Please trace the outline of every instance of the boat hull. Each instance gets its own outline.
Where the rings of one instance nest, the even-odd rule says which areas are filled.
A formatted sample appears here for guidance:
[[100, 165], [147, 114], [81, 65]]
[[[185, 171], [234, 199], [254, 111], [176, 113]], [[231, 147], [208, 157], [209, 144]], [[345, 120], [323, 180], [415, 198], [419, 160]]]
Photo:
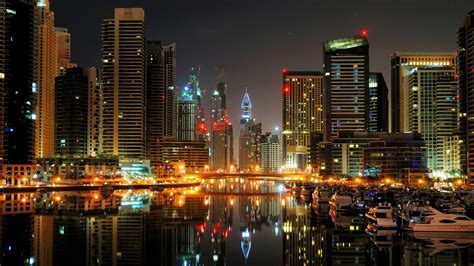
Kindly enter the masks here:
[[415, 232], [474, 232], [474, 225], [446, 225], [440, 226], [436, 225], [424, 224], [412, 224], [408, 229]]

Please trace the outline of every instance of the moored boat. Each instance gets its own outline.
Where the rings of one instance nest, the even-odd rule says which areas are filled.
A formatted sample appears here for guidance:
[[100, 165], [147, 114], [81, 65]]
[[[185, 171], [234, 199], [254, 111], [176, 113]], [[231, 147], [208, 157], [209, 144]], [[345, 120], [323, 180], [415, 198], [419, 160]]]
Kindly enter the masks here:
[[393, 209], [389, 204], [385, 205], [380, 204], [379, 206], [375, 207], [369, 209], [365, 216], [370, 223], [374, 226], [378, 228], [392, 229], [396, 229], [397, 225], [395, 221], [392, 212], [393, 214]]
[[420, 220], [418, 221], [411, 220], [409, 224], [408, 229], [415, 232], [474, 232], [474, 221], [468, 217], [464, 215], [456, 214], [451, 214], [443, 213], [431, 207], [426, 207], [426, 211], [423, 212]]

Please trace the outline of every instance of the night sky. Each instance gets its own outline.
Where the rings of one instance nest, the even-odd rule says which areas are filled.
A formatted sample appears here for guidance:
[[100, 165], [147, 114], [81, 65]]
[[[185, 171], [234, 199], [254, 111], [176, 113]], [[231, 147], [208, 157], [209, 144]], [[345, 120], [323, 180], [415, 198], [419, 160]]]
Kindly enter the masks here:
[[[179, 87], [186, 83], [187, 74], [192, 66], [201, 65], [201, 85], [208, 91], [214, 89], [217, 77], [215, 67], [225, 69], [224, 80], [228, 85], [228, 111], [234, 125], [238, 125], [241, 98], [247, 86], [251, 96], [254, 118], [263, 122], [264, 130], [268, 131], [275, 125], [281, 124], [281, 67], [291, 70], [322, 70], [322, 41], [357, 34], [363, 28], [367, 29], [370, 46], [370, 71], [381, 71], [390, 85], [390, 54], [395, 51], [421, 51], [432, 52], [456, 51], [456, 32], [464, 17], [474, 6], [473, 0], [293, 0], [86, 0], [51, 0], [56, 19], [56, 26], [69, 28], [72, 35], [72, 61], [84, 67], [89, 66], [100, 67], [100, 28], [102, 18], [106, 11], [115, 7], [141, 7], [145, 8], [147, 39], [162, 39], [166, 43], [175, 42], [177, 46], [177, 78]], [[238, 126], [234, 126], [235, 134], [238, 135]], [[206, 116], [211, 111], [206, 107]]]

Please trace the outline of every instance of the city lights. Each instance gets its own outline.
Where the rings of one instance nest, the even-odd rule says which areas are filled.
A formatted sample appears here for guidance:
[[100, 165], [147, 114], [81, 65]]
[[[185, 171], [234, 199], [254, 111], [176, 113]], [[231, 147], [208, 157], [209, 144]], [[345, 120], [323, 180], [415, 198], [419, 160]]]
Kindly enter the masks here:
[[[241, 1], [203, 1], [177, 9], [174, 1], [135, 1], [135, 6], [120, 7], [112, 0], [98, 1], [93, 5], [79, 1], [3, 0], [0, 4], [0, 93], [0, 227], [1, 265], [71, 264], [184, 265], [287, 265], [378, 264], [409, 265], [418, 263], [471, 265], [474, 228], [474, 14], [470, 1], [455, 3], [409, 3], [404, 1], [376, 4], [372, 1], [312, 3], [315, 1], [247, 5]], [[391, 13], [411, 9], [396, 21]], [[352, 32], [333, 21], [349, 22]], [[422, 31], [415, 25], [422, 20]]]

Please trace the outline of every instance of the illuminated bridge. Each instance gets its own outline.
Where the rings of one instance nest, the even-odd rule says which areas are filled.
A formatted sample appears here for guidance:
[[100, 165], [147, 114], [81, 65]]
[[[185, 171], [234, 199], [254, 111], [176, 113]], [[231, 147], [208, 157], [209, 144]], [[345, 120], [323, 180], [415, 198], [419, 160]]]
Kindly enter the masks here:
[[298, 181], [296, 180], [303, 181], [310, 180], [312, 177], [312, 175], [307, 173], [191, 173], [187, 174], [183, 174], [182, 177], [187, 178], [195, 177], [205, 179], [212, 179], [235, 178], [242, 178], [252, 180], [262, 180], [283, 181], [287, 181], [285, 180], [294, 181]]

